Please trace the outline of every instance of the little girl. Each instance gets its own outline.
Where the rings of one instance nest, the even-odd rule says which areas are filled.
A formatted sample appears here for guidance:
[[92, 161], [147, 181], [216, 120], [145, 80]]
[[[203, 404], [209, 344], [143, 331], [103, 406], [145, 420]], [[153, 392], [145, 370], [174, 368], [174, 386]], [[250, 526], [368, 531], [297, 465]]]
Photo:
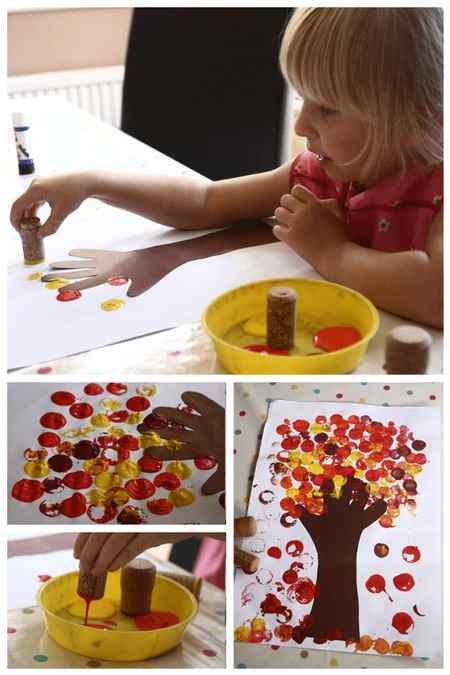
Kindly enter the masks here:
[[317, 8], [297, 10], [286, 29], [281, 48], [281, 67], [286, 78], [304, 100], [295, 128], [297, 134], [306, 138], [308, 150], [274, 171], [216, 182], [182, 177], [149, 177], [87, 172], [36, 179], [12, 207], [11, 222], [17, 228], [23, 215], [34, 215], [41, 204], [48, 201], [52, 211], [41, 232], [44, 237], [56, 231], [66, 217], [90, 196], [172, 227], [183, 229], [219, 228], [245, 220], [275, 216], [273, 233], [306, 260], [325, 278], [351, 287], [369, 297], [379, 308], [436, 327], [442, 327], [443, 225], [442, 210], [443, 188], [443, 107], [442, 88], [443, 14], [440, 8]]

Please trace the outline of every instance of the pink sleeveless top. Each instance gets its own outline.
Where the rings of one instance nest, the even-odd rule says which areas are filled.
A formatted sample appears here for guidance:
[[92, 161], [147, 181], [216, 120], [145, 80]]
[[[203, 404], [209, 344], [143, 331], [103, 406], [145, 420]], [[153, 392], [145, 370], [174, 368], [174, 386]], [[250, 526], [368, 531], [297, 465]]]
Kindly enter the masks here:
[[443, 206], [443, 168], [442, 164], [426, 175], [413, 168], [402, 176], [392, 176], [382, 180], [378, 184], [363, 191], [352, 183], [342, 183], [332, 180], [321, 166], [315, 154], [306, 150], [293, 161], [290, 173], [290, 188], [297, 184], [301, 184], [312, 192], [320, 199], [336, 199], [343, 206], [345, 213], [347, 234], [350, 240], [362, 246], [388, 252], [396, 252], [408, 250], [425, 250], [430, 225]]

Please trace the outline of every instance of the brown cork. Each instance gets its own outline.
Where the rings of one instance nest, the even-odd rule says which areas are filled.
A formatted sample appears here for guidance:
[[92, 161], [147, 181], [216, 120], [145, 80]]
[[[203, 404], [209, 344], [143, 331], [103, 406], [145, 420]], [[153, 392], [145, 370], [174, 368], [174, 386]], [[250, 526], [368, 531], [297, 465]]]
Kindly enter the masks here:
[[236, 537], [251, 537], [255, 535], [257, 530], [255, 518], [248, 516], [250, 517], [243, 517], [235, 519], [234, 524], [234, 532]]
[[99, 599], [103, 597], [107, 577], [107, 573], [97, 576], [87, 573], [88, 574], [79, 575], [77, 591], [82, 597], [94, 599]]
[[270, 348], [291, 350], [294, 345], [296, 326], [296, 307], [297, 295], [294, 289], [288, 287], [276, 286], [270, 289], [267, 296], [267, 342]]
[[19, 232], [21, 237], [25, 264], [31, 265], [34, 264], [39, 264], [45, 260], [44, 241], [38, 235], [41, 224], [39, 217], [23, 217], [19, 227]]
[[121, 612], [129, 616], [134, 616], [148, 613], [151, 609], [151, 600], [156, 574], [156, 569], [155, 565], [145, 558], [137, 558], [121, 569]]
[[385, 363], [384, 368], [388, 374], [422, 374], [426, 373], [429, 362], [430, 349], [432, 344], [432, 339], [429, 333], [420, 327], [415, 326], [401, 325], [393, 329], [387, 334], [385, 342]]
[[234, 551], [234, 561], [235, 565], [239, 567], [248, 573], [252, 573], [256, 571], [259, 567], [259, 558], [253, 554], [243, 550], [235, 546]]

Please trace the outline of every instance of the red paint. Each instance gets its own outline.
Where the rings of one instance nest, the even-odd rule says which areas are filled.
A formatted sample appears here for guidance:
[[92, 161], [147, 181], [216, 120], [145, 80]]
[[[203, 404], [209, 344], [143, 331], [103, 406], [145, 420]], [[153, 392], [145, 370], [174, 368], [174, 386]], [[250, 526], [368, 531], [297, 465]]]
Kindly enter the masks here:
[[286, 642], [290, 640], [292, 636], [293, 627], [288, 624], [283, 624], [274, 628], [274, 632], [275, 636], [282, 642]]
[[84, 471], [76, 471], [67, 474], [63, 479], [63, 482], [65, 486], [75, 490], [80, 489], [86, 489], [90, 487], [93, 482], [92, 478], [90, 474]]
[[166, 490], [171, 491], [178, 489], [180, 487], [181, 483], [180, 479], [175, 474], [168, 472], [164, 472], [157, 475], [154, 479], [154, 485], [157, 487], [161, 487]]
[[139, 449], [139, 439], [129, 434], [123, 436], [118, 439], [117, 444], [120, 450], [130, 451], [134, 451]]
[[304, 546], [302, 542], [298, 540], [290, 540], [286, 545], [285, 549], [287, 554], [293, 557], [297, 557], [303, 552]]
[[209, 470], [213, 468], [217, 465], [217, 460], [213, 456], [203, 455], [199, 455], [194, 458], [194, 463], [197, 469], [202, 470]]
[[345, 348], [361, 340], [362, 336], [355, 328], [348, 326], [331, 326], [320, 330], [314, 335], [313, 342], [315, 346], [324, 351], [330, 352]]
[[89, 627], [97, 629], [108, 630], [113, 630], [113, 627], [105, 624], [95, 623], [85, 623], [86, 626]]
[[377, 543], [374, 547], [374, 552], [376, 556], [381, 558], [386, 557], [389, 553], [389, 548], [386, 544], [382, 543]]
[[42, 447], [50, 448], [58, 446], [60, 442], [60, 437], [56, 434], [52, 432], [45, 432], [40, 434], [37, 440], [38, 440], [39, 445], [44, 446]]
[[70, 414], [77, 419], [84, 419], [89, 417], [93, 415], [94, 411], [93, 407], [88, 403], [83, 402], [79, 403], [76, 403], [71, 406], [69, 410]]
[[81, 292], [77, 290], [68, 290], [60, 289], [56, 297], [56, 300], [63, 302], [69, 302], [81, 298]]
[[52, 368], [50, 367], [42, 367], [37, 370], [38, 375], [39, 374], [44, 374], [42, 375], [49, 374], [52, 370]]
[[413, 610], [415, 614], [421, 617], [427, 616], [424, 614], [419, 612], [418, 608], [416, 603], [413, 607]]
[[48, 459], [48, 465], [52, 471], [58, 472], [60, 473], [64, 473], [72, 468], [73, 463], [71, 459], [68, 455], [62, 454], [58, 454], [53, 456]]
[[115, 466], [129, 458], [130, 453], [126, 450], [118, 448], [108, 447], [102, 450], [101, 453], [100, 459], [105, 460], [107, 464], [111, 466]]
[[315, 598], [316, 594], [316, 587], [312, 580], [306, 577], [300, 577], [289, 591], [294, 594], [296, 600], [301, 604], [309, 604]]
[[384, 591], [392, 602], [392, 598], [387, 594], [386, 587], [386, 583], [384, 577], [378, 574], [375, 574], [370, 576], [367, 580], [365, 584], [367, 589], [370, 593], [377, 594]]
[[289, 356], [289, 350], [283, 349], [276, 349], [272, 348], [268, 345], [264, 344], [260, 345], [261, 344], [252, 344], [245, 346], [246, 350], [256, 353], [264, 353], [272, 355], [276, 355]]
[[276, 559], [280, 559], [282, 554], [280, 549], [278, 547], [274, 546], [273, 546], [267, 549], [267, 555], [271, 557]]
[[258, 498], [261, 503], [267, 505], [265, 504], [270, 504], [274, 499], [274, 492], [270, 490], [264, 490], [259, 494]]
[[280, 523], [282, 526], [287, 528], [292, 527], [296, 524], [297, 520], [298, 519], [294, 517], [289, 513], [284, 513], [280, 518]]
[[54, 430], [58, 430], [65, 426], [67, 421], [65, 417], [61, 413], [53, 412], [49, 412], [40, 417], [40, 422], [41, 426]]
[[125, 277], [113, 277], [109, 279], [108, 278], [108, 283], [113, 286], [118, 286], [126, 284], [129, 282], [129, 279]]
[[134, 412], [141, 412], [148, 409], [150, 407], [150, 403], [146, 397], [140, 396], [134, 396], [127, 400], [126, 405], [128, 409]]
[[116, 423], [120, 423], [124, 422], [128, 419], [129, 415], [128, 411], [124, 410], [118, 410], [120, 411], [115, 411], [108, 414], [107, 416], [109, 420]]
[[290, 570], [287, 570], [283, 573], [282, 578], [283, 582], [289, 585], [293, 584], [298, 580], [298, 576], [296, 572], [293, 570], [288, 569]]
[[133, 506], [125, 506], [123, 510], [119, 514], [117, 518], [117, 522], [121, 524], [141, 524], [146, 521], [145, 514], [140, 508]]
[[405, 546], [402, 551], [402, 556], [405, 561], [409, 563], [415, 563], [421, 558], [421, 554], [419, 548], [415, 546]]
[[164, 628], [178, 624], [179, 620], [178, 616], [171, 612], [166, 612], [152, 611], [152, 612], [134, 617], [136, 627], [140, 630], [154, 630]]
[[295, 626], [292, 631], [292, 638], [297, 644], [301, 644], [304, 640], [306, 636], [306, 629], [301, 627], [302, 626]]
[[113, 383], [108, 383], [106, 387], [107, 391], [114, 395], [121, 395], [126, 393], [128, 389], [127, 385], [123, 383], [117, 383], [111, 382]]
[[53, 503], [45, 500], [39, 504], [39, 511], [44, 515], [51, 518], [59, 516], [61, 511], [60, 504], [58, 503]]
[[90, 520], [98, 524], [104, 524], [109, 522], [117, 516], [118, 510], [114, 502], [110, 502], [105, 506], [98, 506], [90, 505], [87, 510], [87, 514]]
[[71, 392], [65, 391], [56, 391], [51, 396], [51, 401], [57, 405], [64, 406], [69, 406], [75, 402], [76, 398]]
[[159, 516], [168, 515], [173, 509], [173, 504], [169, 500], [164, 498], [156, 499], [147, 502], [147, 507], [150, 512], [155, 515], [161, 515]]
[[285, 607], [278, 598], [277, 596], [271, 593], [267, 593], [265, 598], [260, 604], [260, 609], [263, 614], [277, 614], [285, 608]]
[[137, 463], [142, 471], [148, 473], [156, 473], [160, 471], [162, 467], [162, 461], [158, 459], [154, 458], [150, 456], [145, 456], [140, 458]]
[[400, 612], [395, 614], [392, 620], [392, 625], [396, 630], [402, 634], [408, 634], [414, 627], [414, 622], [410, 615], [404, 612]]
[[61, 514], [65, 516], [70, 518], [74, 518], [78, 517], [82, 515], [86, 512], [86, 499], [82, 493], [76, 492], [70, 497], [66, 499], [61, 503], [60, 508]]
[[165, 428], [168, 426], [168, 422], [166, 420], [154, 413], [150, 413], [150, 414], [146, 416], [143, 422], [142, 426], [149, 430], [157, 430]]
[[38, 575], [38, 580], [43, 583], [44, 583], [52, 578], [52, 576], [51, 575], [43, 574], [42, 575]]
[[73, 451], [73, 455], [76, 459], [83, 460], [93, 459], [97, 457], [100, 453], [100, 449], [97, 444], [92, 441], [88, 440], [81, 440], [74, 445]]
[[407, 573], [403, 573], [398, 575], [393, 578], [393, 582], [395, 586], [398, 590], [406, 592], [412, 589], [415, 585], [414, 579], [411, 574]]
[[57, 477], [47, 478], [42, 482], [42, 486], [45, 492], [49, 494], [54, 494], [60, 492], [62, 492], [64, 488], [63, 483], [61, 479]]
[[155, 492], [155, 487], [152, 482], [144, 478], [139, 478], [130, 480], [125, 484], [125, 488], [132, 499], [140, 500], [150, 498]]
[[84, 391], [86, 395], [89, 395], [94, 396], [102, 394], [104, 391], [103, 387], [97, 383], [89, 383], [84, 387]]

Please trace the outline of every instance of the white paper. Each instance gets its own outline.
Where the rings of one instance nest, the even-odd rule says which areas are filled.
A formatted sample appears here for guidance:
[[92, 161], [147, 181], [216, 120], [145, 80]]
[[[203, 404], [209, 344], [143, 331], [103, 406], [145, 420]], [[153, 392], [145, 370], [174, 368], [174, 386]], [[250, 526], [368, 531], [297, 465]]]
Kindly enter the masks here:
[[[67, 419], [66, 427], [56, 432], [64, 440], [76, 442], [82, 438], [92, 439], [107, 430], [101, 429], [79, 438], [64, 438], [62, 433], [69, 428], [78, 429], [89, 425], [89, 419], [79, 420], [70, 416], [68, 408], [53, 404], [49, 396], [56, 391], [69, 391], [76, 395], [78, 401], [88, 401], [94, 408], [94, 412], [110, 412], [99, 405], [103, 398], [112, 398], [121, 402], [124, 410], [126, 400], [136, 394], [136, 389], [143, 385], [138, 383], [127, 383], [128, 392], [121, 396], [113, 396], [107, 392], [98, 396], [87, 396], [83, 391], [84, 383], [46, 383], [26, 384], [10, 383], [8, 390], [8, 523], [13, 524], [43, 524], [47, 525], [96, 524], [85, 514], [77, 518], [66, 518], [63, 514], [50, 519], [39, 511], [39, 504], [45, 500], [59, 503], [76, 492], [81, 492], [87, 497], [89, 491], [96, 488], [94, 484], [85, 490], [73, 490], [66, 487], [59, 494], [47, 494], [32, 503], [22, 503], [11, 496], [12, 487], [18, 480], [30, 478], [24, 471], [25, 460], [23, 453], [26, 448], [38, 449], [37, 437], [44, 431], [49, 431], [41, 426], [39, 420], [44, 413], [53, 411], [62, 413]], [[191, 459], [184, 462], [193, 470], [191, 476], [181, 482], [181, 486], [190, 489], [196, 497], [193, 505], [174, 508], [170, 514], [163, 516], [152, 515], [146, 507], [146, 500], [130, 500], [127, 504], [136, 506], [146, 513], [146, 522], [159, 525], [170, 524], [212, 523], [217, 524], [225, 522], [225, 512], [219, 501], [219, 494], [206, 496], [201, 493], [201, 486], [216, 470], [198, 470]], [[198, 391], [225, 406], [225, 386], [221, 383], [186, 383], [180, 384], [158, 383], [156, 394], [150, 397], [151, 407], [145, 411], [144, 416], [159, 406], [176, 407], [181, 402], [181, 394], [185, 391]], [[136, 425], [115, 423], [114, 426], [123, 428], [125, 432], [138, 437]], [[169, 492], [159, 486], [150, 498], [154, 499], [168, 497]], [[72, 457], [73, 465], [70, 471], [83, 470], [83, 461]], [[142, 450], [130, 452], [130, 459], [136, 462], [144, 454]], [[141, 473], [140, 477], [152, 481], [157, 474]], [[48, 477], [61, 477], [65, 474], [50, 471]], [[168, 462], [164, 462], [161, 471], [165, 471]], [[56, 453], [49, 447], [49, 457]], [[114, 518], [110, 524], [117, 524]], [[107, 383], [100, 383], [104, 388]]]
[[[271, 480], [270, 465], [281, 448], [280, 443], [282, 437], [275, 431], [284, 419], [313, 421], [317, 415], [369, 415], [371, 419], [386, 423], [393, 420], [397, 426], [404, 424], [410, 428], [416, 439], [424, 440], [427, 445], [425, 451], [428, 461], [417, 476], [417, 507], [415, 516], [402, 507], [394, 527], [384, 528], [377, 521], [363, 531], [357, 553], [357, 588], [359, 600], [359, 618], [360, 636], [367, 635], [373, 639], [384, 638], [390, 645], [395, 641], [410, 642], [414, 650], [413, 657], [431, 657], [440, 654], [442, 635], [441, 610], [442, 585], [441, 558], [441, 429], [439, 409], [427, 407], [391, 407], [334, 403], [306, 403], [276, 400], [270, 404], [257, 461], [248, 511], [258, 521], [258, 532], [251, 540], [240, 540], [243, 547], [258, 554], [260, 558], [260, 571], [255, 575], [247, 575], [238, 569], [235, 582], [235, 626], [248, 626], [253, 618], [262, 616], [260, 605], [269, 590], [277, 595], [274, 584], [295, 559], [285, 553], [285, 544], [292, 539], [300, 539], [304, 545], [305, 569], [301, 574], [316, 582], [317, 570], [317, 552], [314, 544], [300, 519], [294, 527], [286, 528], [280, 525], [280, 499], [286, 496], [286, 490]], [[322, 646], [307, 637], [301, 644], [301, 648], [343, 651], [354, 651], [354, 645], [346, 647], [344, 642], [339, 640], [328, 641]], [[290, 624], [294, 626], [311, 610], [313, 603], [301, 604], [295, 600], [291, 603], [282, 593], [277, 596], [294, 612]], [[397, 612], [407, 612], [414, 621], [414, 629], [406, 635], [400, 634], [390, 623]], [[386, 581], [386, 593], [370, 593], [364, 584], [372, 574], [382, 575]], [[397, 590], [392, 578], [402, 573], [410, 573], [414, 579], [416, 586], [407, 592]], [[409, 545], [419, 547], [421, 559], [412, 565], [402, 558], [403, 548]], [[284, 643], [274, 635], [261, 643], [300, 648], [292, 639]], [[389, 548], [389, 555], [381, 559], [374, 554], [374, 545], [385, 542]], [[273, 490], [274, 498], [271, 504], [263, 505], [258, 498], [262, 490]], [[264, 618], [268, 629], [272, 631], [279, 625], [274, 614], [266, 614]], [[270, 546], [278, 546], [283, 556], [278, 560], [268, 556], [267, 551]], [[273, 575], [270, 585], [258, 583], [258, 574], [263, 581]], [[413, 612], [414, 605], [418, 611], [423, 617]], [[372, 649], [368, 653], [378, 653]]]

